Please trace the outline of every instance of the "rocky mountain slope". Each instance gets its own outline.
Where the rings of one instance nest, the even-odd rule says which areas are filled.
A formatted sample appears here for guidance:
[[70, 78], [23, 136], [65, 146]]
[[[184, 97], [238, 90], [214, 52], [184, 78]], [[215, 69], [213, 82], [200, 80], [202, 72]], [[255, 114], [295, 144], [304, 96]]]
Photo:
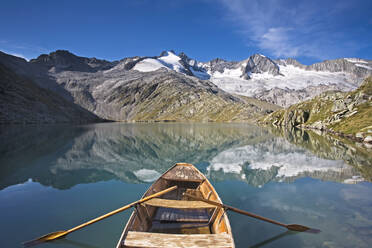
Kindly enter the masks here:
[[188, 63], [182, 62], [171, 52], [165, 52], [157, 57], [139, 57], [127, 58], [117, 62], [110, 62], [102, 60], [79, 57], [66, 51], [59, 50], [48, 55], [42, 55], [30, 62], [4, 54], [0, 54], [0, 63], [7, 63], [20, 74], [29, 77], [38, 82], [40, 86], [52, 90], [58, 94], [102, 118], [117, 121], [248, 121], [255, 117], [277, 110], [277, 106], [259, 100], [241, 96], [235, 96], [220, 89], [207, 80], [202, 80], [193, 76], [194, 69]]
[[267, 103], [251, 99], [234, 96], [221, 90], [208, 81], [205, 81], [164, 69], [160, 69], [154, 72], [120, 71], [113, 71], [80, 76], [78, 85], [70, 79], [78, 77], [69, 73], [67, 77], [64, 75], [59, 75], [58, 82], [64, 85], [74, 95], [75, 102], [101, 117], [121, 121], [242, 121], [251, 119], [258, 114], [263, 114], [278, 108]]
[[146, 72], [164, 68], [200, 78], [204, 80], [208, 79], [222, 89], [230, 93], [248, 96], [267, 101], [282, 106], [286, 107], [304, 100], [309, 99], [323, 92], [331, 90], [337, 90], [348, 91], [357, 88], [364, 78], [372, 74], [372, 61], [354, 58], [345, 58], [333, 60], [328, 60], [308, 66], [304, 65], [293, 59], [277, 60], [273, 60], [261, 54], [255, 54], [242, 61], [226, 61], [222, 59], [215, 59], [208, 62], [199, 62], [190, 58], [184, 53], [177, 55], [171, 51], [169, 52], [163, 52], [159, 57], [143, 58], [137, 57], [135, 61], [131, 61], [131, 65], [130, 69]]
[[66, 100], [57, 94], [49, 90], [41, 88], [29, 79], [17, 75], [12, 71], [0, 63], [0, 124], [29, 123], [78, 123], [97, 122], [102, 120], [95, 115], [84, 109]]
[[323, 130], [343, 136], [347, 136], [368, 143], [372, 143], [372, 77], [368, 77], [359, 88], [353, 91], [345, 93], [341, 92], [327, 92], [307, 101], [293, 105], [289, 108], [277, 111], [261, 119], [261, 123], [271, 124], [275, 126], [296, 127], [296, 126], [306, 128]]
[[338, 59], [306, 66], [293, 59], [273, 60], [263, 55], [256, 54], [241, 62], [234, 62], [217, 59], [203, 63], [190, 58], [184, 53], [176, 54], [172, 51], [162, 52], [159, 56], [147, 57], [132, 57], [113, 62], [92, 58], [79, 57], [67, 51], [59, 50], [48, 54], [44, 54], [29, 61], [0, 52], [0, 62], [20, 76], [30, 78], [41, 87], [50, 90], [102, 118], [118, 121], [247, 121], [278, 109], [273, 103], [283, 106], [288, 106], [330, 90], [350, 91], [358, 87], [362, 79], [372, 73], [372, 61], [357, 59]]

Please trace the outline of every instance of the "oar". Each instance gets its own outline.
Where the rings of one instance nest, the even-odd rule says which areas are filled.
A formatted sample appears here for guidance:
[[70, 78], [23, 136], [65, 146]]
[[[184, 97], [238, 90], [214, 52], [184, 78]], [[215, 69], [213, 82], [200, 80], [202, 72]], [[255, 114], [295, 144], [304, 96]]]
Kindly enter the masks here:
[[174, 190], [177, 189], [177, 185], [169, 188], [149, 196], [129, 204], [125, 206], [113, 211], [101, 216], [89, 221], [70, 229], [66, 231], [59, 231], [47, 234], [34, 240], [30, 241], [24, 243], [25, 246], [30, 246], [38, 244], [43, 242], [50, 241], [63, 237], [70, 233], [97, 222], [113, 215], [128, 209], [136, 205], [147, 201], [153, 198], [158, 197], [164, 194]]
[[289, 225], [278, 222], [261, 216], [259, 216], [237, 208], [223, 204], [213, 201], [202, 198], [197, 197], [189, 194], [184, 193], [185, 196], [192, 198], [192, 199], [201, 201], [229, 210], [245, 215], [274, 224], [282, 226], [288, 229], [288, 230], [301, 232], [309, 230], [311, 228], [302, 225], [294, 224], [289, 224]]

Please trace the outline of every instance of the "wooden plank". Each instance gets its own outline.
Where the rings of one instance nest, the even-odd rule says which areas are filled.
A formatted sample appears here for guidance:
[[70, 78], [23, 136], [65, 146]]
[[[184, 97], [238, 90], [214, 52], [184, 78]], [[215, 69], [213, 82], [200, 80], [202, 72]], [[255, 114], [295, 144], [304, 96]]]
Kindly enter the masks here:
[[191, 209], [210, 208], [215, 208], [215, 206], [201, 201], [191, 201], [177, 200], [173, 200], [157, 198], [154, 198], [144, 203], [147, 205], [158, 207], [174, 208], [181, 209]]
[[163, 222], [153, 221], [151, 229], [147, 231], [150, 232], [160, 233], [171, 234], [211, 234], [209, 224], [207, 223], [193, 223], [171, 222]]
[[[203, 196], [201, 192], [199, 191], [201, 190], [191, 189], [185, 189], [185, 193], [188, 194], [198, 197], [199, 197], [203, 198]], [[186, 196], [182, 195], [182, 200], [193, 200], [188, 198], [190, 197], [184, 197]]]
[[125, 247], [136, 247], [159, 248], [189, 247], [206, 247], [225, 248], [234, 247], [231, 236], [225, 233], [217, 234], [164, 234], [160, 233], [138, 232], [129, 231], [124, 241]]
[[195, 170], [193, 166], [189, 166], [179, 165], [177, 166], [165, 173], [162, 177], [163, 178], [168, 180], [181, 181], [189, 181], [202, 182], [205, 178], [196, 170]]

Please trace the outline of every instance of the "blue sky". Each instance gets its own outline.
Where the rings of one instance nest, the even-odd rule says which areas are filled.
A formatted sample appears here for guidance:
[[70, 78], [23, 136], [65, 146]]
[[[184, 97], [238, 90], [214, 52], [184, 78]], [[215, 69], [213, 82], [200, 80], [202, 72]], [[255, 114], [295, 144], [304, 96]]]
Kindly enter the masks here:
[[80, 56], [95, 57], [110, 60], [115, 60], [131, 56], [157, 56], [161, 51], [173, 49], [177, 52], [184, 52], [191, 57], [201, 61], [205, 61], [218, 57], [230, 60], [242, 60], [255, 53], [261, 53], [272, 58], [282, 58], [293, 57], [306, 64], [343, 57], [356, 57], [372, 59], [372, 0], [347, 0], [343, 1], [331, 0], [294, 1], [264, 0], [172, 0], [82, 1], [2, 0], [0, 13], [0, 51], [22, 56], [28, 59], [59, 49], [66, 49]]

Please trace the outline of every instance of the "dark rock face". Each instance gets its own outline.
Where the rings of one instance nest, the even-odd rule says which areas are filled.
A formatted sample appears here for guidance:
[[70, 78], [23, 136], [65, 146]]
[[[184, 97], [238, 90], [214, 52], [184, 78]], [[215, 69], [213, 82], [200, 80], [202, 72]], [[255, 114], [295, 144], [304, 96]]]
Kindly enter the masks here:
[[184, 68], [183, 72], [182, 70], [181, 72], [187, 75], [196, 77], [204, 80], [208, 80], [210, 77], [207, 73], [204, 67], [199, 66], [199, 62], [189, 57], [183, 52], [182, 52], [177, 55], [176, 54], [173, 50], [168, 51], [170, 52], [164, 51], [162, 52], [160, 56], [155, 58], [159, 58], [163, 56], [166, 56], [170, 53], [172, 53], [180, 58], [179, 64], [180, 63]]
[[30, 62], [44, 67], [48, 69], [48, 70], [53, 69], [56, 71], [62, 71], [66, 70], [70, 71], [91, 72], [97, 72], [95, 71], [110, 69], [118, 63], [116, 62], [110, 62], [105, 60], [101, 60], [94, 58], [89, 58], [79, 57], [65, 50], [58, 50], [47, 55], [45, 54], [40, 55], [37, 59], [32, 59]]
[[46, 89], [41, 88], [28, 79], [17, 75], [12, 71], [0, 63], [0, 124], [10, 124], [21, 123], [25, 124], [38, 123], [80, 123], [97, 122], [102, 120], [93, 114], [78, 106], [71, 102], [69, 102], [60, 96]]
[[0, 51], [0, 63], [7, 66], [7, 68], [8, 68], [14, 71], [15, 73], [23, 75], [30, 74], [35, 70], [38, 68], [30, 66], [29, 65], [29, 64], [25, 59], [14, 56], [4, 53]]
[[217, 71], [221, 73], [223, 73], [225, 69], [234, 69], [238, 66], [238, 62], [231, 61], [227, 61], [219, 58], [216, 58], [204, 64], [205, 68], [206, 68], [212, 73], [216, 72]]
[[250, 57], [247, 62], [247, 65], [244, 72], [247, 73], [262, 73], [267, 72], [275, 76], [279, 75], [279, 68], [277, 64], [275, 62], [268, 58], [264, 56], [259, 54], [255, 54]]
[[177, 55], [181, 58], [181, 59], [187, 63], [188, 63], [193, 60], [187, 56], [184, 52], [182, 52]]
[[147, 57], [143, 57], [135, 56], [136, 57], [131, 57], [125, 58], [121, 60], [120, 61], [116, 66], [111, 69], [113, 70], [130, 70], [139, 62], [145, 59]]
[[277, 64], [274, 61], [267, 57], [259, 54], [254, 54], [247, 59], [242, 61], [237, 62], [233, 61], [228, 61], [218, 58], [212, 60], [204, 64], [205, 68], [209, 69], [212, 74], [217, 71], [223, 73], [225, 69], [241, 69], [241, 73], [240, 77], [245, 79], [249, 79], [249, 73], [262, 73], [267, 72], [272, 75], [277, 76], [275, 75], [280, 75], [279, 68]]
[[292, 58], [286, 58], [288, 59], [280, 60], [274, 60], [276, 64], [281, 65], [292, 65], [302, 69], [306, 68], [306, 66], [302, 64], [298, 61]]
[[24, 59], [20, 58], [0, 52], [0, 63], [7, 67], [7, 68], [11, 70], [19, 76], [27, 78], [32, 79], [34, 83], [40, 87], [51, 91], [61, 96], [69, 101], [74, 101], [70, 93], [60, 85], [55, 82], [55, 78], [48, 73], [48, 68], [41, 66], [36, 63], [32, 63], [28, 62]]

